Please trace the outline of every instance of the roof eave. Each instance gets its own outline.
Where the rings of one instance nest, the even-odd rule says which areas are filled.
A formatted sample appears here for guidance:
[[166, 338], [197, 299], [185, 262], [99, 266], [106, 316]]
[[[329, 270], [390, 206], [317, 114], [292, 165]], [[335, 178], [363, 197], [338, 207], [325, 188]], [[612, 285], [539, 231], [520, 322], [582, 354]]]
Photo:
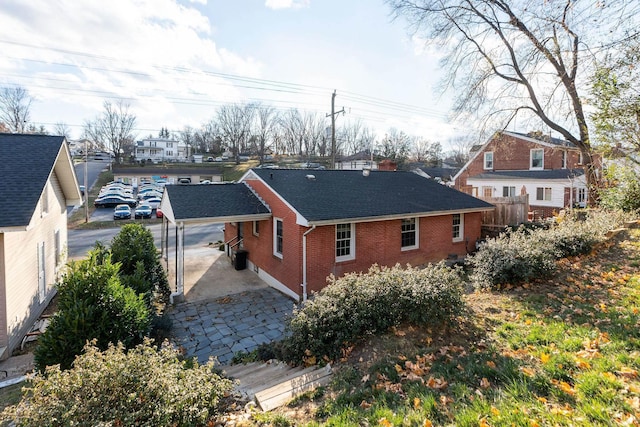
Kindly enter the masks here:
[[419, 217], [429, 217], [456, 214], [472, 213], [490, 211], [495, 209], [495, 206], [488, 206], [486, 207], [470, 208], [454, 210], [447, 210], [427, 212], [411, 213], [385, 215], [368, 217], [343, 218], [323, 220], [310, 220], [305, 224], [300, 224], [298, 225], [313, 226], [318, 226], [333, 225], [343, 223], [350, 223], [373, 222], [394, 220]]
[[262, 213], [260, 214], [238, 215], [234, 215], [215, 217], [184, 218], [166, 218], [172, 223], [193, 224], [216, 223], [245, 222], [266, 220], [271, 218], [271, 213]]

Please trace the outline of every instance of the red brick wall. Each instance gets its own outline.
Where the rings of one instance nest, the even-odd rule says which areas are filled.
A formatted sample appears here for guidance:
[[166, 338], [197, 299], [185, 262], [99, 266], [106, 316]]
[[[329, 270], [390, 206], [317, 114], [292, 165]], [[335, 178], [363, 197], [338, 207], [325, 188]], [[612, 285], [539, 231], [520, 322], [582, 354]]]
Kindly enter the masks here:
[[[562, 154], [563, 148], [554, 148], [545, 146], [508, 135], [502, 134], [498, 134], [487, 145], [473, 160], [455, 181], [455, 188], [471, 194], [471, 187], [467, 185], [467, 177], [472, 176], [491, 171], [484, 169], [484, 152], [493, 152], [493, 171], [510, 170], [529, 170], [530, 166], [530, 150], [536, 148], [544, 148], [544, 169], [549, 170], [558, 169], [562, 169]], [[577, 149], [567, 150], [567, 169], [576, 168], [579, 160], [579, 153]]]
[[[462, 242], [452, 243], [452, 215], [421, 218], [419, 224], [419, 249], [401, 251], [401, 220], [361, 223], [355, 224], [355, 259], [336, 263], [335, 254], [335, 225], [317, 227], [307, 235], [307, 292], [318, 291], [325, 286], [327, 277], [331, 274], [339, 277], [348, 272], [365, 271], [373, 264], [393, 266], [397, 263], [416, 265], [442, 260], [452, 254], [462, 256], [475, 247], [475, 241], [480, 238], [481, 226], [481, 213], [464, 214], [464, 228], [465, 238]], [[294, 213], [258, 180], [247, 181], [271, 208], [273, 217], [283, 218], [284, 233], [283, 259], [273, 256], [273, 219], [260, 222], [259, 238], [252, 235], [252, 223], [244, 223], [244, 247], [249, 253], [248, 257], [253, 263], [295, 292], [300, 294], [303, 279], [302, 268], [302, 236], [309, 228], [299, 226], [295, 224], [296, 218]], [[235, 236], [236, 230], [228, 225], [225, 229], [225, 240]]]

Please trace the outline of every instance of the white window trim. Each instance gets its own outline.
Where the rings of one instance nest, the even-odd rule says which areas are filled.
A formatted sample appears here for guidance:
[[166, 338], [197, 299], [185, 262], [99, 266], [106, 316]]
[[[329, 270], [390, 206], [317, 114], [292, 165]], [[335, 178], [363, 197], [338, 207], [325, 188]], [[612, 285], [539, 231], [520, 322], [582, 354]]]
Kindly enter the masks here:
[[[347, 261], [355, 259], [355, 224], [350, 222], [350, 247], [349, 245], [350, 251], [349, 255], [340, 256], [336, 256], [336, 262], [340, 262]], [[335, 227], [334, 240], [334, 254], [336, 250], [335, 245], [337, 242], [337, 230], [338, 226], [337, 223]]]
[[[280, 218], [275, 218], [274, 216], [273, 223], [273, 255], [277, 257], [282, 259], [283, 258], [283, 254], [282, 253], [277, 251], [277, 225], [279, 221], [282, 225], [283, 235], [284, 233], [283, 220]], [[282, 246], [284, 247], [284, 238]]]
[[[401, 251], [405, 251], [417, 249], [419, 248], [419, 222], [420, 224], [419, 218], [415, 217], [413, 218], [405, 218], [408, 219], [414, 219], [415, 221], [415, 244], [410, 246], [402, 246], [401, 247]], [[401, 230], [401, 238], [402, 236], [402, 228]], [[402, 245], [402, 238], [401, 240], [401, 245]]]
[[561, 167], [562, 169], [566, 169], [567, 167], [567, 160], [568, 154], [566, 150], [562, 150], [561, 159], [561, 163], [562, 163]]
[[[460, 218], [459, 231], [459, 236], [455, 238], [451, 238], [453, 242], [460, 242], [464, 240], [464, 215], [465, 214], [462, 213], [458, 214]], [[453, 230], [453, 215], [452, 217], [452, 221], [451, 225]]]
[[[486, 152], [484, 153], [483, 164], [483, 169], [486, 170], [492, 170], [494, 165], [494, 158], [493, 153], [491, 150], [490, 152]], [[487, 159], [488, 155], [491, 155], [491, 166], [489, 167], [487, 167]]]
[[[544, 169], [544, 149], [540, 148], [535, 148], [537, 149], [531, 149], [530, 152], [530, 170], [540, 170]], [[541, 166], [537, 167], [533, 167], [533, 153], [538, 151], [542, 151], [542, 162]]]
[[[546, 201], [548, 202], [552, 200], [553, 196], [553, 191], [552, 187], [536, 187], [536, 201]], [[538, 198], [538, 190], [542, 188], [542, 199]], [[549, 197], [548, 199], [545, 197], [547, 193], [547, 190], [549, 190]]]

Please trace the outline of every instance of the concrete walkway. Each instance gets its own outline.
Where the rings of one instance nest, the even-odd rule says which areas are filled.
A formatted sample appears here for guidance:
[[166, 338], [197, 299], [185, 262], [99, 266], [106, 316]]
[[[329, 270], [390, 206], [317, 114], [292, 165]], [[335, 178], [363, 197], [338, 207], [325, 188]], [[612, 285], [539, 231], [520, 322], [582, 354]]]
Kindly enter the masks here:
[[[167, 313], [173, 323], [172, 336], [174, 343], [182, 348], [187, 357], [197, 357], [200, 363], [206, 362], [210, 356], [215, 356], [220, 364], [228, 364], [236, 352], [251, 352], [261, 344], [282, 339], [285, 319], [292, 312], [294, 305], [293, 300], [265, 284], [254, 272], [247, 269], [239, 271], [234, 269], [228, 257], [216, 248], [204, 247], [185, 251], [185, 301], [170, 308]], [[169, 267], [169, 278], [171, 286], [174, 278], [172, 269]]]

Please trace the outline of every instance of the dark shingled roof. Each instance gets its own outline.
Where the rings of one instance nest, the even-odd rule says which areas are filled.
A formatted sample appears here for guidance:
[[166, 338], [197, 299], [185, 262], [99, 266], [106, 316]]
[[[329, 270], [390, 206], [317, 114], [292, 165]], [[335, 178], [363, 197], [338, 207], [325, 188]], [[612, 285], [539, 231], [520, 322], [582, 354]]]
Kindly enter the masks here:
[[225, 184], [197, 185], [169, 185], [165, 186], [166, 195], [169, 199], [176, 220], [182, 220], [202, 218], [211, 218], [244, 215], [269, 214], [269, 210], [245, 184], [227, 183]]
[[298, 212], [310, 222], [390, 216], [399, 216], [407, 214], [428, 214], [432, 212], [493, 209], [493, 205], [410, 172], [371, 171], [369, 176], [364, 176], [362, 171], [328, 170], [317, 170], [253, 169], [252, 171], [276, 192], [280, 194]]
[[526, 179], [547, 180], [551, 180], [575, 178], [584, 175], [584, 171], [581, 169], [556, 169], [554, 170], [525, 170], [503, 171], [488, 172], [469, 177], [468, 180], [481, 179], [499, 179], [503, 180], [514, 179]]
[[65, 137], [59, 136], [53, 136], [26, 134], [8, 134], [0, 133], [0, 201], [0, 227], [28, 226], [53, 167]]

